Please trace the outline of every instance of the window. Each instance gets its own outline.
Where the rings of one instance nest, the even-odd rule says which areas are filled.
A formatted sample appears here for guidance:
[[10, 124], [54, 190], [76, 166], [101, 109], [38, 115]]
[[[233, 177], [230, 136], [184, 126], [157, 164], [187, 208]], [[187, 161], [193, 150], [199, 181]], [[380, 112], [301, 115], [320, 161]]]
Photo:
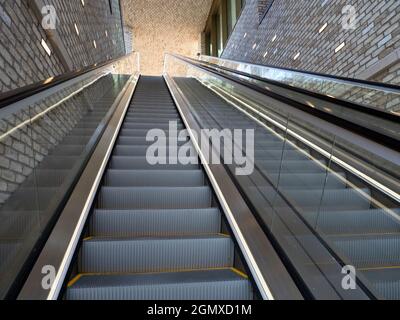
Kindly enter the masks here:
[[274, 1], [275, 0], [258, 0], [258, 9], [259, 23], [261, 23], [265, 17], [272, 5]]
[[222, 16], [221, 12], [218, 12], [216, 19], [217, 23], [216, 27], [217, 33], [217, 54], [219, 58], [222, 54], [224, 45], [223, 33], [223, 29]]
[[113, 14], [113, 10], [112, 1], [114, 0], [109, 0], [109, 4], [110, 12], [111, 16]]
[[211, 55], [212, 53], [212, 46], [211, 37], [211, 33], [207, 33], [205, 36], [206, 45], [206, 49], [205, 51], [206, 55]]
[[227, 0], [227, 15], [228, 33], [229, 36], [232, 33], [236, 23], [240, 15], [242, 9], [244, 5], [244, 0]]
[[246, 0], [214, 0], [215, 5], [212, 6], [213, 9], [206, 24], [206, 27], [204, 31], [206, 36], [205, 43], [206, 41], [205, 53], [214, 56], [221, 56], [228, 40], [238, 20]]

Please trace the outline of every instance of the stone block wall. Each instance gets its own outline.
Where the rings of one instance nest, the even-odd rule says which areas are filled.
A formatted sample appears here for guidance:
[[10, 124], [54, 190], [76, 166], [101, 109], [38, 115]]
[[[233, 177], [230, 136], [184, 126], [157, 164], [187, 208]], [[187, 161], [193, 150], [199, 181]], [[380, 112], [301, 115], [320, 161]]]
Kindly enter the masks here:
[[259, 0], [247, 0], [246, 5], [223, 54], [223, 58], [238, 60], [254, 63], [305, 70], [341, 76], [400, 84], [400, 0], [275, 0], [260, 24], [259, 19]]
[[205, 25], [212, 2], [212, 0], [169, 0], [165, 1], [157, 0], [121, 0], [124, 14], [124, 21], [128, 26], [132, 28], [133, 34], [134, 50], [140, 53], [141, 67], [141, 73], [148, 75], [161, 75], [163, 71], [164, 61], [164, 54], [168, 52], [176, 53], [187, 56], [194, 57], [199, 53], [199, 44], [202, 31]]
[[[54, 51], [41, 23], [32, 9], [32, 0], [0, 0], [0, 93], [28, 85], [66, 72], [61, 60]], [[44, 0], [43, 4], [54, 6], [57, 16], [56, 31], [65, 47], [67, 52], [65, 52], [71, 60], [73, 70], [121, 56], [125, 51], [122, 28], [119, 0], [85, 0], [83, 6], [81, 0]], [[40, 43], [43, 38], [52, 52], [50, 57]], [[77, 25], [79, 36], [76, 31], [75, 24]]]
[[[91, 108], [91, 106], [101, 99], [104, 94], [112, 88], [113, 79], [111, 75], [102, 78], [90, 86], [65, 101], [61, 104], [54, 107], [60, 100], [70, 95], [87, 83], [92, 82], [91, 78], [58, 92], [39, 102], [26, 108], [19, 109], [14, 112], [0, 111], [0, 205], [4, 203], [27, 177], [31, 175], [34, 169], [48, 154], [53, 148], [57, 146]], [[43, 114], [33, 121], [29, 121], [33, 116]]]

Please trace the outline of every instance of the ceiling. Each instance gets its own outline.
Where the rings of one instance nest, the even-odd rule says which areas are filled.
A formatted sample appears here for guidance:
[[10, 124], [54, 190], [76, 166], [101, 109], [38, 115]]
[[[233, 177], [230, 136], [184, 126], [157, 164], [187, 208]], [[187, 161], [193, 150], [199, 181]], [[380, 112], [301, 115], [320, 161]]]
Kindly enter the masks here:
[[131, 27], [133, 32], [133, 49], [141, 54], [141, 69], [143, 74], [154, 75], [158, 75], [162, 74], [163, 68], [164, 52], [172, 52], [194, 57], [199, 51], [200, 35], [204, 28], [212, 2], [211, 0], [121, 0], [125, 25]]

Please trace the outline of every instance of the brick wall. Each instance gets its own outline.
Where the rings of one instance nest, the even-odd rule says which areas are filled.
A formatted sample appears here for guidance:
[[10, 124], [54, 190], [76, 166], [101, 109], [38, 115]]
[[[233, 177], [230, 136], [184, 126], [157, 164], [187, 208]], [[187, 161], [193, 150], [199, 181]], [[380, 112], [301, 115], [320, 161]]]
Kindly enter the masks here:
[[[56, 75], [60, 75], [66, 71], [60, 59], [54, 51], [41, 25], [41, 21], [36, 17], [30, 5], [31, 0], [0, 0], [0, 93], [40, 81]], [[102, 62], [122, 55], [125, 51], [122, 30], [121, 19], [118, 0], [112, 0], [112, 15], [108, 0], [86, 0], [84, 8], [80, 0], [45, 0], [45, 5], [53, 5], [56, 10], [58, 21], [56, 25], [56, 31], [66, 48], [66, 53], [70, 58], [73, 64], [72, 69], [78, 69], [84, 66]], [[50, 57], [41, 45], [42, 38], [46, 41], [52, 51]], [[75, 29], [76, 22], [79, 32], [79, 37]], [[93, 41], [96, 41], [96, 49]]]
[[[380, 81], [395, 84], [400, 84], [400, 63], [392, 59], [387, 63], [387, 57], [400, 57], [400, 1], [392, 0], [275, 0], [263, 20], [259, 24], [259, 0], [247, 0], [246, 5], [223, 54], [224, 58], [283, 67], [294, 68], [336, 75]], [[354, 25], [349, 19], [351, 11], [342, 11], [346, 5], [354, 5]], [[334, 51], [344, 42], [345, 46], [337, 52]], [[376, 68], [381, 72], [369, 72]]]
[[[90, 109], [89, 100], [92, 105], [101, 100], [102, 96], [112, 87], [112, 76], [102, 78], [84, 90], [53, 109], [50, 108], [59, 101], [94, 79], [89, 78], [70, 87], [66, 88], [31, 106], [25, 107], [18, 111], [4, 109], [0, 111], [0, 205], [4, 203], [26, 178], [32, 174], [33, 170], [46, 156], [53, 148], [57, 146], [79, 121]], [[45, 114], [32, 122], [27, 122], [32, 116], [41, 113]], [[14, 130], [17, 126], [19, 130]]]
[[270, 8], [274, 0], [258, 0], [257, 8], [258, 10], [259, 21], [261, 22], [267, 12]]
[[163, 73], [164, 57], [165, 52], [173, 52], [188, 56], [195, 57], [200, 51], [199, 46], [201, 35], [213, 0], [170, 0], [166, 1], [156, 0], [122, 0], [121, 2], [123, 9], [125, 23], [132, 28], [133, 34], [133, 44], [134, 50], [140, 53], [141, 65], [141, 70], [143, 74], [154, 75], [159, 75]]

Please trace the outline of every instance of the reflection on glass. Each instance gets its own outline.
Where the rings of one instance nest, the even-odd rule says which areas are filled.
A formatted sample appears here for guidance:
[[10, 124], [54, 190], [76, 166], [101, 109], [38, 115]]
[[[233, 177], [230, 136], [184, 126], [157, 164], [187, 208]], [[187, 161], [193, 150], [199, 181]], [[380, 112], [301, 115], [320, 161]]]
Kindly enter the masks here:
[[[396, 191], [399, 185], [399, 163], [374, 156], [372, 152], [333, 134], [291, 114], [286, 114], [272, 106], [259, 105], [243, 88], [243, 91], [200, 69], [192, 67], [182, 60], [168, 56], [170, 68], [165, 71], [175, 82], [190, 103], [191, 111], [202, 128], [235, 129], [251, 128], [255, 130], [255, 170], [250, 176], [235, 176], [234, 166], [227, 165], [240, 189], [253, 209], [258, 219], [278, 243], [288, 261], [304, 281], [313, 296], [318, 296], [320, 281], [328, 281], [341, 298], [353, 297], [349, 291], [342, 287], [342, 268], [347, 265], [355, 268], [357, 289], [375, 297], [389, 299], [400, 299], [400, 264], [398, 251], [400, 246], [400, 200]], [[391, 175], [392, 183], [387, 188], [393, 187], [391, 194], [380, 188], [372, 173], [385, 175]], [[178, 65], [186, 65], [185, 73], [174, 73]], [[364, 165], [363, 173], [352, 166], [356, 163]], [[362, 154], [368, 158], [368, 163], [363, 159]]]
[[[130, 75], [117, 74], [114, 68], [106, 67], [100, 69], [56, 87], [52, 92], [44, 91], [40, 96], [32, 96], [29, 103], [23, 100], [0, 110], [0, 125], [1, 129], [0, 144], [0, 298], [4, 298], [27, 260], [33, 258], [39, 242], [57, 218], [64, 202], [102, 133], [115, 100], [129, 79]], [[129, 56], [130, 62], [125, 64], [135, 66], [136, 55]], [[120, 70], [124, 69], [121, 61], [114, 66]]]
[[201, 60], [207, 62], [251, 75], [285, 84], [331, 97], [349, 101], [366, 107], [378, 109], [387, 112], [400, 115], [400, 94], [399, 90], [378, 86], [371, 84], [358, 84], [354, 82], [332, 78], [327, 76], [310, 74], [292, 70], [281, 69], [267, 66], [256, 65], [208, 56], [201, 56]]

